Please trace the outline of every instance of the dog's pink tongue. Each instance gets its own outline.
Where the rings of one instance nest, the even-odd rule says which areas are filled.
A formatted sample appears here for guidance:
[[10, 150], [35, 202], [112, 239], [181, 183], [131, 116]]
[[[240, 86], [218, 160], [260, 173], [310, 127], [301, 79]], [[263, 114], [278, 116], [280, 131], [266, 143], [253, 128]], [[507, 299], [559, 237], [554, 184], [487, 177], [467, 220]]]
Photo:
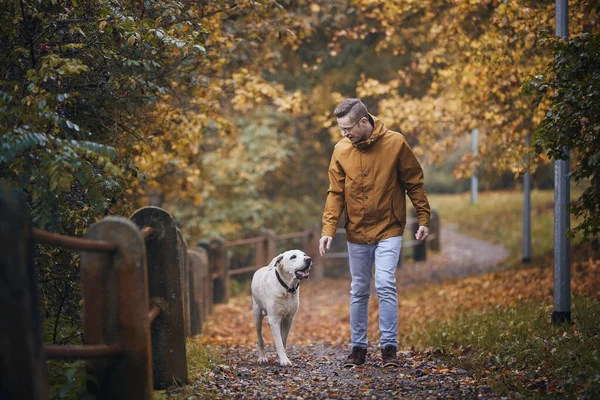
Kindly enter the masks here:
[[297, 271], [297, 273], [300, 277], [304, 278], [308, 278], [309, 274], [309, 272], [307, 271]]

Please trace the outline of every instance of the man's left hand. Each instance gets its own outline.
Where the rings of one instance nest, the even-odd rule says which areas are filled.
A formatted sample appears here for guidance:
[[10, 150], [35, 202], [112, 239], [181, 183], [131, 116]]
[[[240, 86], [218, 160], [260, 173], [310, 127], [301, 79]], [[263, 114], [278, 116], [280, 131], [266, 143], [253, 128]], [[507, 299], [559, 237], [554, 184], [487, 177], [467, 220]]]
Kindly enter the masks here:
[[429, 228], [426, 226], [419, 226], [419, 228], [415, 235], [416, 239], [419, 240], [425, 240], [429, 235]]

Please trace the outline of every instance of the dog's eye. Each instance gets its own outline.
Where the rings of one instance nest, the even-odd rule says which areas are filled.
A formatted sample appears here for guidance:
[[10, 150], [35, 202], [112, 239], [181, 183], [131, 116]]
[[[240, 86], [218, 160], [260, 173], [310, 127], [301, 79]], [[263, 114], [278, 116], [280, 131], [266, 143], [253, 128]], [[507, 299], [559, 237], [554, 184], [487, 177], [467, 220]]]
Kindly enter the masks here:
[[296, 255], [293, 255], [289, 258], [291, 259], [295, 259], [296, 257]]

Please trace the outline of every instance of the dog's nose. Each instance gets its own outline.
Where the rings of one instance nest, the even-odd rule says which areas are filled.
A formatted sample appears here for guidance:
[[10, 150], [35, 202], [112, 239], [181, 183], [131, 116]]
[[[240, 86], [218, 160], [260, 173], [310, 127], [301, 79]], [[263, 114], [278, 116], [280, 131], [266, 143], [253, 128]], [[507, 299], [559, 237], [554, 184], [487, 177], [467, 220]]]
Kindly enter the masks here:
[[312, 264], [312, 259], [310, 257], [306, 257], [305, 260], [305, 262], [307, 266]]

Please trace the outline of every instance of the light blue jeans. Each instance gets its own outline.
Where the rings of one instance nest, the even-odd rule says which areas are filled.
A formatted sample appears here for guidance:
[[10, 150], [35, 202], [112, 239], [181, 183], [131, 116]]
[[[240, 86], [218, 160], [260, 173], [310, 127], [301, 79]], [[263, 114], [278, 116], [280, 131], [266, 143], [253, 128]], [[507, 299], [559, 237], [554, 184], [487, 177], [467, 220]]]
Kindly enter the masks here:
[[381, 347], [392, 346], [397, 347], [398, 323], [398, 300], [395, 274], [399, 258], [402, 242], [402, 236], [397, 236], [386, 239], [374, 244], [363, 244], [347, 243], [348, 248], [350, 271], [352, 276], [350, 310], [351, 339], [353, 347], [367, 347], [368, 307], [370, 292], [373, 264], [375, 264], [375, 287], [379, 302], [379, 324], [381, 335], [380, 343]]

